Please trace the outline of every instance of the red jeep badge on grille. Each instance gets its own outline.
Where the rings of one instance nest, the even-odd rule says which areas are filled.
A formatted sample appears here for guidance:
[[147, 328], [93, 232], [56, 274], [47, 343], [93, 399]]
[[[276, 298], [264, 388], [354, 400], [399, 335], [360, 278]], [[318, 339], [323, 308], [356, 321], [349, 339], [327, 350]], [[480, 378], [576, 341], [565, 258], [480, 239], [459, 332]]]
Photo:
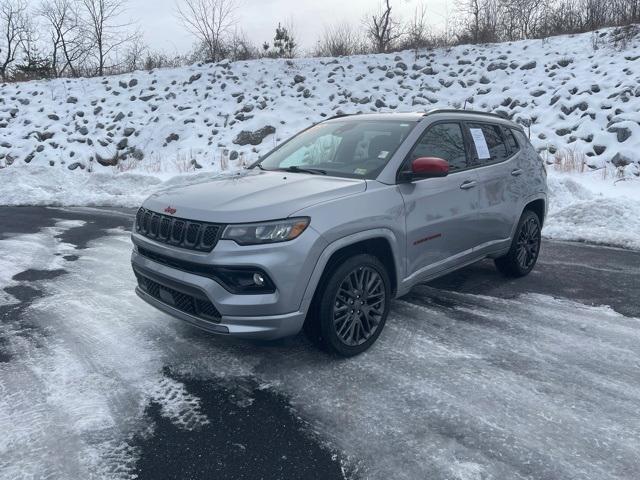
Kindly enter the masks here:
[[164, 212], [168, 213], [172, 215], [176, 213], [177, 210], [174, 208], [170, 206], [169, 206], [164, 209]]

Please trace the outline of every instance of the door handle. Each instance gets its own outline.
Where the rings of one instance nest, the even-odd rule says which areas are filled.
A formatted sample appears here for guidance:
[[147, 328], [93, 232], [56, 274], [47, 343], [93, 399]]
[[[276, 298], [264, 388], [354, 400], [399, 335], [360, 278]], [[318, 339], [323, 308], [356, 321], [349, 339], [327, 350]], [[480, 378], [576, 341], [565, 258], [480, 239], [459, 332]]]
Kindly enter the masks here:
[[463, 182], [460, 186], [461, 189], [466, 190], [473, 188], [477, 185], [476, 181], [470, 180], [466, 180], [468, 181]]
[[513, 170], [511, 173], [512, 176], [520, 176], [523, 172], [523, 170], [518, 168], [518, 169]]

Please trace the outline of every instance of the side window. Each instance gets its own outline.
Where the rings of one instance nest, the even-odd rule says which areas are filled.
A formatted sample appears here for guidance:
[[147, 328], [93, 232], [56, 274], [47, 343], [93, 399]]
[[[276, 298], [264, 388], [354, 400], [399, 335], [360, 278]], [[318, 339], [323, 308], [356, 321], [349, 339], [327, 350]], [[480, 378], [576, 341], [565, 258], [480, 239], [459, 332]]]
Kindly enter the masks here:
[[519, 144], [520, 148], [520, 149], [524, 149], [528, 148], [529, 144], [529, 140], [523, 132], [518, 130], [512, 129], [512, 133], [515, 137]]
[[503, 136], [507, 149], [508, 156], [511, 156], [515, 154], [519, 151], [519, 147], [512, 130], [508, 128], [503, 126], [501, 128]]
[[476, 164], [481, 165], [503, 161], [509, 157], [509, 154], [500, 130], [500, 126], [496, 125], [488, 124], [469, 123], [468, 125], [475, 149], [475, 157], [477, 160]]
[[458, 123], [442, 123], [429, 127], [418, 142], [413, 148], [409, 156], [410, 161], [422, 157], [438, 157], [448, 161], [451, 172], [458, 170], [464, 169], [468, 167], [467, 158], [465, 150], [464, 139], [461, 127]]

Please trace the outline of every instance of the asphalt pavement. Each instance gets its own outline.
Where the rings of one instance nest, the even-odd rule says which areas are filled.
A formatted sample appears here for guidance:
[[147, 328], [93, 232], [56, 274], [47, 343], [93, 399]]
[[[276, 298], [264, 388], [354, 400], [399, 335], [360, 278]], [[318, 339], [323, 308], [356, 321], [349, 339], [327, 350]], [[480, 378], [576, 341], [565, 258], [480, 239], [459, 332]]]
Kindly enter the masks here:
[[[133, 463], [103, 475], [108, 478], [275, 479], [389, 478], [388, 471], [398, 478], [498, 478], [500, 474], [524, 478], [636, 478], [640, 468], [636, 447], [640, 446], [638, 403], [640, 388], [640, 323], [640, 252], [568, 242], [545, 241], [535, 270], [526, 279], [504, 279], [487, 260], [417, 288], [393, 304], [388, 333], [380, 338], [379, 351], [344, 362], [317, 351], [302, 337], [269, 343], [222, 340], [173, 323], [181, 342], [158, 341], [163, 353], [182, 358], [181, 364], [168, 360], [160, 367], [161, 375], [197, 398], [198, 414], [207, 419], [197, 428], [186, 428], [166, 413], [162, 401], [148, 400], [142, 414], [150, 428], [132, 431], [125, 443]], [[7, 375], [0, 379], [0, 392], [12, 399], [23, 387], [9, 376], [13, 365], [30, 367], [17, 338], [45, 345], [56, 340], [56, 330], [44, 325], [37, 305], [49, 296], [59, 295], [66, 277], [78, 276], [80, 265], [99, 241], [131, 227], [133, 211], [126, 209], [0, 207], [0, 242], [42, 234], [49, 232], [64, 249], [50, 249], [55, 263], [39, 261], [16, 273], [0, 288], [14, 300], [0, 305], [0, 375], [5, 364]], [[445, 417], [442, 410], [459, 403], [482, 405], [487, 393], [470, 388], [460, 395], [460, 382], [474, 383], [468, 377], [442, 376], [439, 349], [451, 356], [454, 349], [465, 352], [460, 357], [481, 359], [489, 382], [506, 387], [502, 403], [496, 391], [491, 404], [509, 408], [501, 416], [483, 412], [483, 426], [473, 427], [473, 419], [460, 412]], [[526, 416], [536, 408], [521, 404], [530, 397], [514, 393], [521, 380], [554, 401], [565, 376], [567, 389], [562, 395], [585, 411], [560, 419], [531, 420], [521, 425], [512, 416]], [[189, 341], [217, 352], [213, 362], [252, 362], [249, 373], [197, 375], [188, 369]], [[369, 408], [380, 411], [378, 416], [361, 411], [362, 406], [345, 407], [341, 397], [370, 401], [368, 394], [387, 391], [397, 379], [396, 391], [410, 392], [396, 399], [391, 392]], [[0, 479], [18, 472], [17, 445], [0, 443]], [[405, 358], [396, 374], [378, 371], [378, 356], [389, 361]], [[547, 433], [533, 446], [517, 431], [537, 427]], [[611, 432], [588, 428], [596, 414], [609, 418]], [[321, 384], [336, 373], [346, 375], [351, 383]], [[119, 257], [94, 266], [93, 275], [99, 277], [109, 261], [124, 263]], [[405, 451], [412, 454], [399, 463], [383, 457]], [[416, 339], [433, 356], [423, 358], [421, 349], [411, 358]], [[438, 409], [424, 402], [442, 388]], [[454, 453], [441, 456], [443, 437]], [[0, 425], [9, 428], [12, 424], [4, 418], [0, 399]], [[125, 259], [128, 246], [122, 241], [116, 249]], [[556, 420], [566, 431], [545, 430]], [[358, 364], [374, 373], [358, 377]], [[555, 351], [564, 336], [566, 355]], [[145, 304], [139, 307], [146, 316], [156, 315]], [[328, 406], [347, 409], [334, 417]], [[70, 227], [51, 231], [62, 222], [73, 222]], [[431, 458], [419, 458], [424, 450], [434, 453]], [[615, 394], [610, 392], [608, 382], [616, 382]], [[570, 350], [582, 351], [580, 359], [573, 357]], [[411, 390], [412, 371], [416, 379], [416, 390]], [[360, 432], [370, 432], [371, 438], [358, 438]], [[498, 430], [509, 434], [497, 442]], [[414, 343], [401, 337], [415, 335]], [[165, 322], [178, 322], [162, 315]], [[546, 338], [553, 329], [553, 341]]]

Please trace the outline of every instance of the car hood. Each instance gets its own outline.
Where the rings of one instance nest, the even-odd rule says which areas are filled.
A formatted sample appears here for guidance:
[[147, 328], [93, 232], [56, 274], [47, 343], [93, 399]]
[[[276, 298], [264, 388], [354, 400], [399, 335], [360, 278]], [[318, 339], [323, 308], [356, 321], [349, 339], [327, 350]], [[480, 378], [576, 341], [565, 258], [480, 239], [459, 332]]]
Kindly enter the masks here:
[[362, 180], [298, 173], [251, 170], [236, 174], [217, 177], [190, 185], [165, 188], [148, 198], [144, 203], [144, 207], [160, 213], [168, 212], [176, 217], [218, 223], [234, 223], [253, 222], [283, 218], [312, 205], [362, 192], [366, 189], [366, 181]]

